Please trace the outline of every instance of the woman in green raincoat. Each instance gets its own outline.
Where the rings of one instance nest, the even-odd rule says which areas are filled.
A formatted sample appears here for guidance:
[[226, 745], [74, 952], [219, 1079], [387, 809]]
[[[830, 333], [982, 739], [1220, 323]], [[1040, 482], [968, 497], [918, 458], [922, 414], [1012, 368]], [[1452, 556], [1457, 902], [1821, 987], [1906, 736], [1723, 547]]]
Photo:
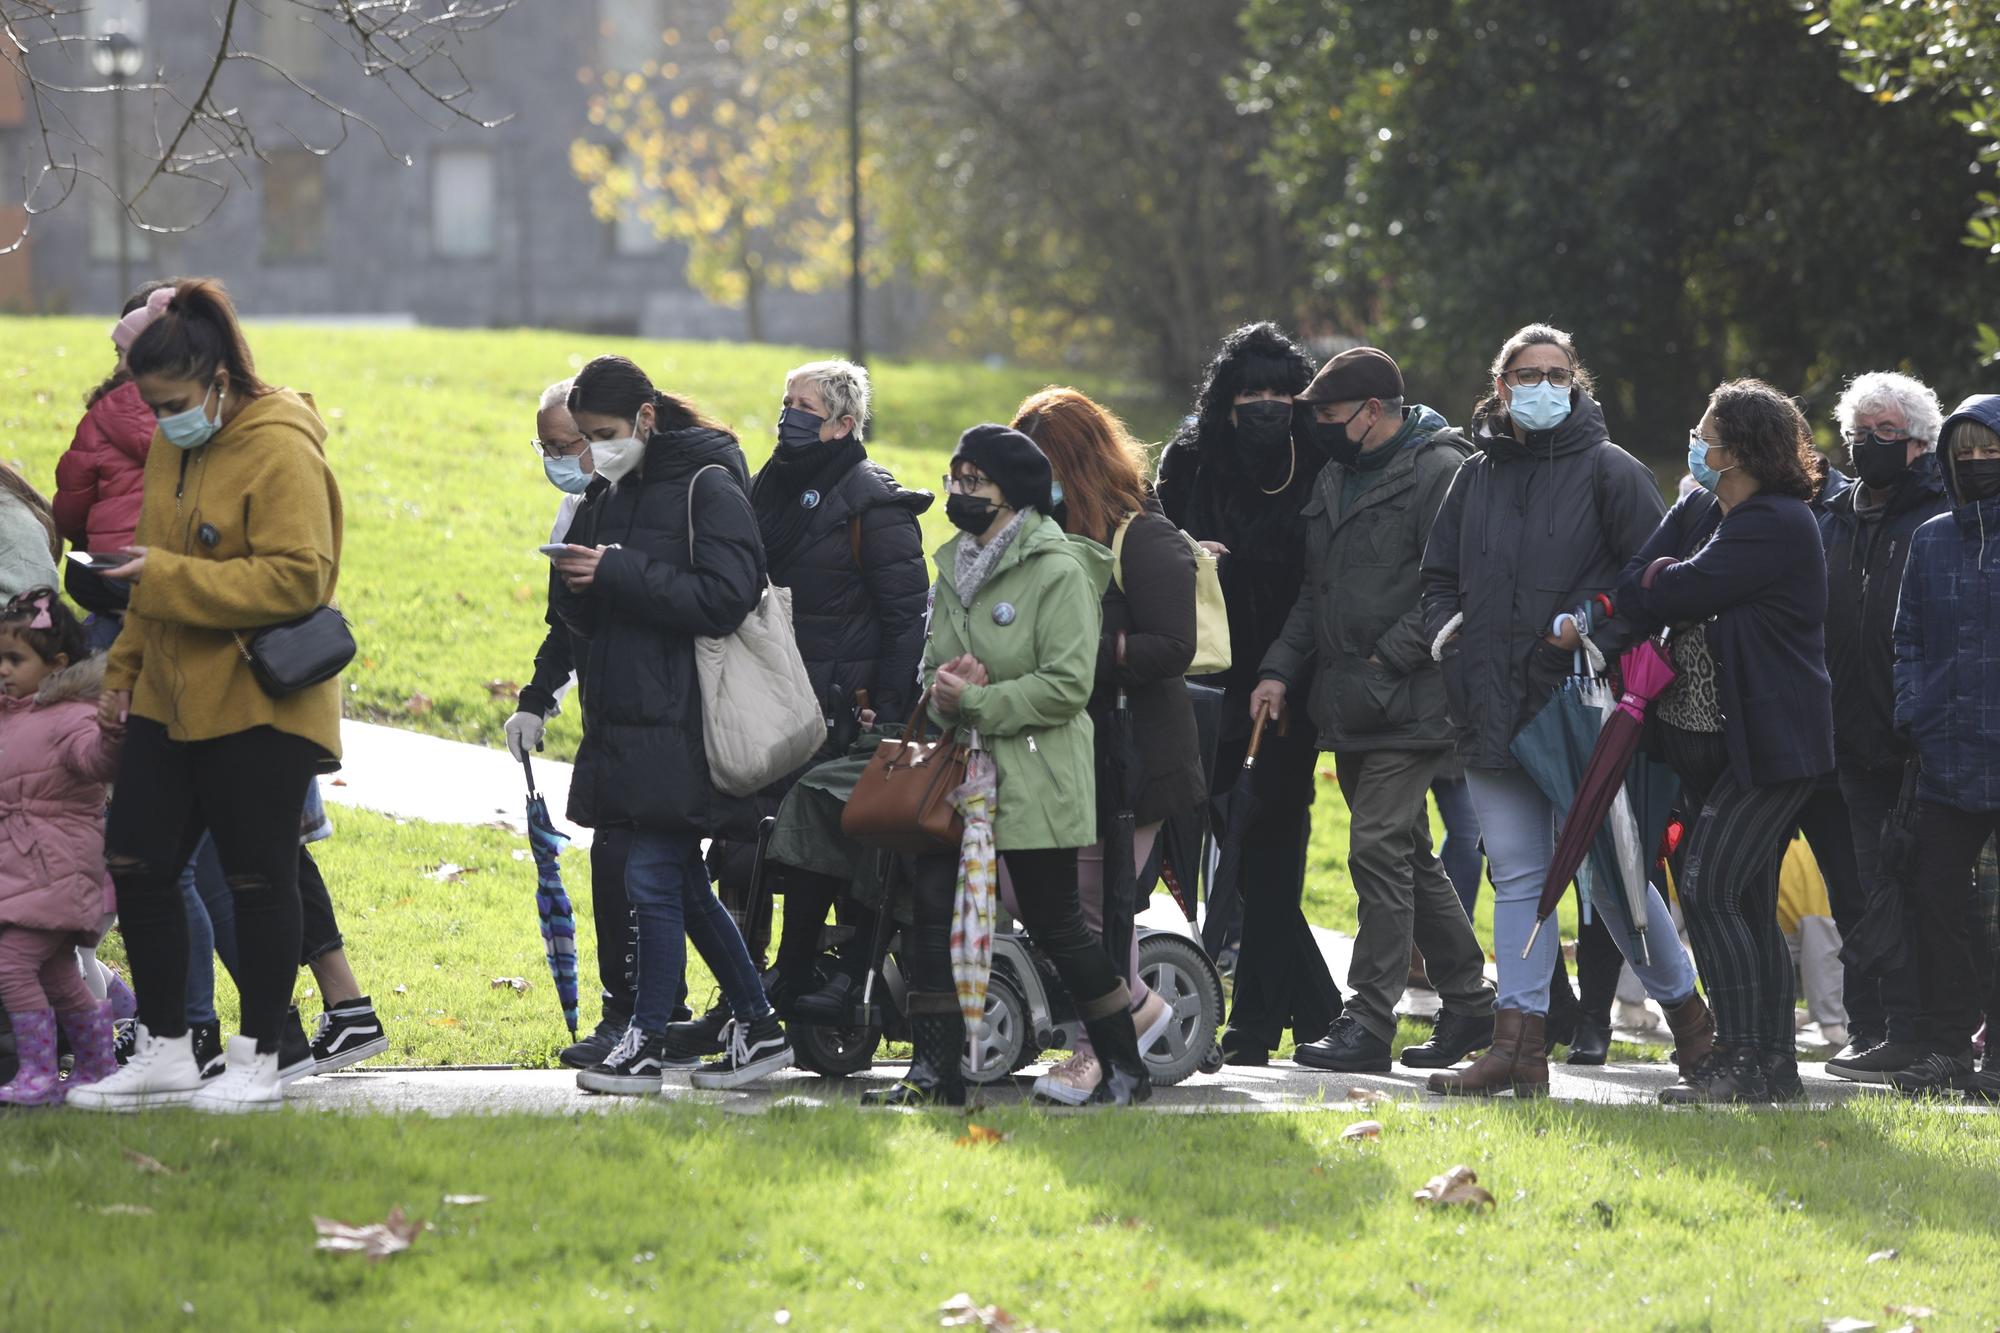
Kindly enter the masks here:
[[[1084, 923], [1077, 893], [1077, 851], [1097, 839], [1093, 728], [1085, 710], [1095, 681], [1102, 595], [1111, 572], [1111, 554], [1095, 541], [1066, 535], [1052, 518], [1051, 467], [1040, 449], [1020, 431], [991, 423], [965, 431], [951, 462], [946, 513], [960, 533], [941, 548], [923, 668], [934, 722], [974, 731], [999, 772], [993, 842], [1011, 877], [1024, 923], [1073, 996], [1106, 1073], [1091, 1101], [1126, 1105], [1150, 1096], [1150, 1080], [1138, 1050], [1126, 985]], [[963, 1103], [959, 1055], [967, 1037], [950, 967], [950, 934], [958, 866], [954, 852], [917, 857], [912, 866], [914, 922], [907, 952], [914, 1053], [908, 1077], [875, 1099], [893, 1104]]]

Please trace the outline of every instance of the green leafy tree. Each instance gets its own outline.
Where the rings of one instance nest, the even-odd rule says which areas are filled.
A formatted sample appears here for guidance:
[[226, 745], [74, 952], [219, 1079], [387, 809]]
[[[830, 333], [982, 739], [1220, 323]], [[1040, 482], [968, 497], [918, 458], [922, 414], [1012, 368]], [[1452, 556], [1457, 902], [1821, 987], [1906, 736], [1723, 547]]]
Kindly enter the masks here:
[[1266, 170], [1314, 258], [1317, 283], [1338, 320], [1395, 350], [1420, 391], [1457, 415], [1488, 386], [1487, 359], [1515, 326], [1540, 318], [1572, 328], [1597, 375], [1617, 436], [1660, 458], [1673, 456], [1713, 384], [1733, 375], [1758, 374], [1823, 406], [1854, 371], [1902, 364], [1947, 390], [1964, 383], [1963, 323], [1979, 278], [1978, 260], [1955, 241], [1971, 194], [1955, 132], [1917, 109], [1851, 97], [1835, 54], [1780, 0], [1683, 0], [1668, 6], [1637, 0], [1522, 0], [1502, 11], [1466, 0], [1418, 0], [1390, 7], [1353, 0], [1252, 0], [1245, 25], [1260, 59], [1235, 85], [1240, 107], [1273, 123]]

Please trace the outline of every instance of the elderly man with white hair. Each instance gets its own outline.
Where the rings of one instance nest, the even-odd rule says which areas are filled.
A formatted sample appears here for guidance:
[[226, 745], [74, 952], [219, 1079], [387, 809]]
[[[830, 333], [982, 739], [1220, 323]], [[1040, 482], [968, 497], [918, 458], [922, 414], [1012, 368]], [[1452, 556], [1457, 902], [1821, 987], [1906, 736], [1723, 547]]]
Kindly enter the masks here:
[[[1950, 507], [1935, 454], [1943, 414], [1936, 394], [1919, 380], [1897, 372], [1868, 372], [1853, 379], [1835, 409], [1856, 484], [1817, 508], [1828, 564], [1827, 657], [1832, 682], [1838, 781], [1849, 815], [1859, 881], [1844, 892], [1828, 877], [1835, 920], [1847, 944], [1843, 956], [1869, 960], [1880, 953], [1879, 941], [1857, 936], [1867, 892], [1878, 879], [1882, 821], [1899, 794], [1908, 747], [1893, 733], [1894, 657], [1891, 636], [1907, 556], [1915, 529]], [[1850, 1042], [1828, 1065], [1828, 1072], [1857, 1081], [1882, 1082], [1923, 1053], [1914, 1041], [1918, 999], [1913, 961], [1844, 968]]]
[[[636, 938], [630, 906], [624, 891], [624, 867], [629, 844], [629, 829], [598, 829], [591, 848], [593, 921], [602, 998], [602, 1018], [595, 1031], [559, 1054], [562, 1064], [572, 1068], [590, 1068], [606, 1057], [628, 1028], [635, 1003]], [[566, 404], [573, 382], [567, 379], [549, 386], [540, 396], [533, 446], [549, 482], [562, 493], [548, 541], [552, 544], [563, 541], [593, 476], [592, 455]], [[517, 761], [540, 749], [547, 719], [559, 711], [560, 700], [575, 683], [574, 664], [583, 652], [551, 608], [544, 613], [548, 631], [535, 658], [532, 679], [519, 693], [518, 709], [505, 724], [506, 744]]]

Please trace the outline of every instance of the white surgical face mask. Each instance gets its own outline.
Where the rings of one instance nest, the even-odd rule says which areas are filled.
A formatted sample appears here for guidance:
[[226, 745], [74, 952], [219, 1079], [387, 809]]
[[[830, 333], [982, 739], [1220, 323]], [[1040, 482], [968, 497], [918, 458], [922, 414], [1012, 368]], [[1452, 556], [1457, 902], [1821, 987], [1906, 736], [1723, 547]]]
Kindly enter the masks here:
[[618, 482], [635, 467], [643, 456], [644, 444], [638, 433], [638, 422], [635, 418], [633, 435], [621, 438], [591, 441], [590, 448], [595, 472], [614, 484]]

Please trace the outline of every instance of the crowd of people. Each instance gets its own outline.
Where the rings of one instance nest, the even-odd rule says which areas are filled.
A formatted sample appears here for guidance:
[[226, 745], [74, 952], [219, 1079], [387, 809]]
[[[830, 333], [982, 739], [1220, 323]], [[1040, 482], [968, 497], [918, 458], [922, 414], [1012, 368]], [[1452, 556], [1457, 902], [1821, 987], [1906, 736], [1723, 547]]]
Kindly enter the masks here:
[[[991, 831], [1003, 897], [1073, 1001], [1084, 1033], [1034, 1087], [1052, 1103], [1132, 1105], [1151, 1094], [1145, 1055], [1174, 1015], [1143, 983], [1130, 916], [1110, 911], [1106, 757], [1112, 709], [1131, 710], [1139, 771], [1128, 791], [1134, 866], [1157, 866], [1164, 826], [1249, 783], [1224, 1061], [1263, 1065], [1291, 1031], [1298, 1064], [1338, 1072], [1421, 1069], [1442, 1096], [1546, 1095], [1551, 1053], [1602, 1064], [1620, 982], [1664, 1014], [1678, 1075], [1665, 1103], [1799, 1101], [1794, 961], [1779, 919], [1780, 867], [1808, 840], [1840, 931], [1846, 1045], [1828, 1069], [1909, 1092], [2000, 1095], [2000, 1054], [1981, 1040], [2000, 991], [1974, 865], [2000, 822], [2000, 584], [2000, 395], [1973, 396], [1947, 416], [1928, 387], [1896, 371], [1856, 375], [1836, 409], [1849, 475], [1827, 461], [1794, 401], [1756, 379], [1717, 386], [1689, 433], [1686, 481], [1670, 509], [1651, 470], [1616, 445], [1572, 337], [1531, 324], [1503, 343], [1465, 426], [1411, 399], [1388, 351], [1354, 347], [1323, 363], [1269, 322], [1229, 333], [1157, 466], [1117, 415], [1073, 388], [1050, 388], [959, 437], [940, 487], [953, 536], [926, 562], [918, 520], [936, 501], [868, 456], [869, 375], [837, 359], [799, 365], [783, 382], [775, 449], [754, 473], [736, 434], [620, 356], [600, 356], [540, 395], [532, 441], [556, 502], [543, 643], [503, 738], [526, 761], [573, 696], [583, 718], [567, 816], [590, 829], [601, 1022], [560, 1056], [587, 1091], [643, 1095], [680, 1069], [699, 1087], [738, 1088], [793, 1063], [788, 1025], [842, 1023], [870, 977], [882, 913], [898, 918], [913, 1058], [878, 1105], [962, 1105], [967, 1025], [952, 958], [961, 857], [947, 847], [903, 855], [894, 895], [808, 804], [847, 799], [857, 761], [879, 738], [941, 730], [974, 738], [998, 782]], [[337, 600], [342, 505], [312, 398], [262, 381], [221, 284], [197, 278], [142, 288], [115, 328], [116, 371], [93, 393], [50, 503], [5, 467], [0, 476], [0, 982], [17, 1063], [0, 1103], [119, 1110], [183, 1104], [218, 1113], [275, 1108], [287, 1081], [377, 1055], [388, 1041], [350, 966], [309, 842], [329, 832], [314, 778], [339, 762], [337, 682], [277, 685], [262, 630], [307, 623]], [[1541, 902], [1568, 808], [1523, 761], [1523, 735], [1583, 673], [1618, 680], [1622, 653], [1651, 640], [1675, 668], [1638, 742], [1680, 792], [1642, 899], [1648, 944], [1586, 912], [1577, 944], [1579, 998]], [[791, 590], [793, 638], [828, 734], [816, 756], [758, 791], [730, 792], [714, 771], [696, 653], [744, 624], [771, 584]], [[1304, 905], [1311, 820], [1325, 751], [1348, 809], [1358, 931], [1344, 991], [1314, 940]], [[1220, 575], [1227, 667], [1197, 666], [1204, 568]], [[1438, 992], [1430, 1037], [1396, 1049], [1399, 1007], [1412, 984]], [[222, 1042], [212, 1002], [216, 956], [240, 990], [241, 1032]], [[683, 977], [690, 942], [717, 979], [721, 1001], [697, 1015]], [[310, 1038], [291, 999], [302, 966], [318, 980], [324, 1009]], [[1472, 918], [1482, 878], [1492, 882], [1495, 983]], [[131, 987], [94, 957], [113, 922], [123, 937]], [[1219, 697], [1219, 733], [1205, 750], [1195, 690]]]

